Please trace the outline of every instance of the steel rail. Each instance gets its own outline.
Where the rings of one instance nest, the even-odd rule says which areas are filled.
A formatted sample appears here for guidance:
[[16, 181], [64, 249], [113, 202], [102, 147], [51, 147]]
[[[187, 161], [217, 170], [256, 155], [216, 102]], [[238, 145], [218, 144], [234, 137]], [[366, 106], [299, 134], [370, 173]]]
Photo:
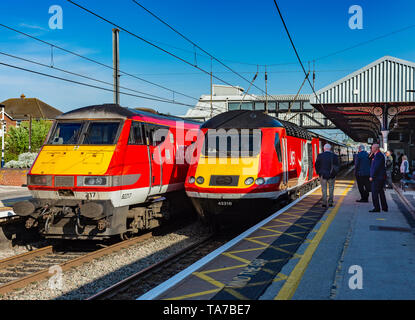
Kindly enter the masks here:
[[[71, 260], [62, 263], [57, 265], [64, 271], [76, 267], [100, 257], [129, 247], [152, 237], [152, 232], [147, 233], [112, 245], [86, 254]], [[53, 274], [49, 273], [49, 267], [41, 270], [15, 280], [6, 283], [0, 286], [0, 294], [4, 294], [16, 289], [22, 288], [31, 283], [39, 281], [53, 276]], [[1, 269], [13, 265], [17, 264], [20, 262], [29, 260], [33, 258], [48, 254], [53, 252], [53, 246], [49, 246], [47, 247], [32, 251], [13, 257], [8, 258], [0, 261], [0, 265]]]
[[109, 299], [118, 294], [124, 291], [129, 288], [141, 278], [147, 276], [152, 273], [156, 271], [162, 267], [167, 265], [171, 262], [176, 260], [183, 255], [190, 252], [209, 241], [213, 239], [213, 234], [207, 237], [169, 256], [165, 259], [147, 267], [130, 276], [95, 294], [85, 299], [86, 300], [104, 300]]

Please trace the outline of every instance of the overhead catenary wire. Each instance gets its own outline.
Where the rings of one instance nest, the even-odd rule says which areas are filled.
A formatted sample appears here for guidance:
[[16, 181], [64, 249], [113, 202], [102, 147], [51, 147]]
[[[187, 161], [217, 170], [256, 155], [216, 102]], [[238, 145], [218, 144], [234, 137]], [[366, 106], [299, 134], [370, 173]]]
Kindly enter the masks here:
[[[9, 30], [27, 37], [51, 47], [51, 65], [55, 69], [59, 69], [55, 65], [52, 53], [54, 48], [58, 49], [62, 51], [80, 58], [92, 63], [99, 65], [108, 69], [114, 70], [113, 66], [108, 65], [99, 61], [90, 58], [75, 52], [52, 43], [26, 33], [6, 25], [0, 23], [0, 26]], [[170, 92], [174, 94], [177, 94], [195, 101], [199, 101], [199, 99], [181, 92], [164, 86], [151, 81], [145, 79], [133, 74], [126, 72], [122, 70], [119, 70], [121, 74], [125, 75], [155, 86]], [[161, 98], [168, 102], [170, 100], [166, 98]], [[145, 93], [146, 94], [152, 96], [151, 94]], [[213, 108], [217, 110], [216, 106]], [[133, 88], [128, 90], [134, 90]]]
[[254, 76], [248, 88], [244, 94], [241, 100], [240, 101], [238, 109], [241, 109], [241, 106], [243, 102], [251, 87], [255, 81], [258, 75], [258, 70], [257, 72]]
[[137, 1], [136, 0], [132, 0], [133, 2], [151, 15], [166, 26], [184, 39], [190, 43], [196, 48], [197, 48], [209, 56], [224, 67], [254, 87], [260, 90], [261, 92], [266, 93], [264, 90], [254, 84], [250, 80], [246, 78], [236, 71], [227, 65], [207, 51], [201, 47], [182, 33], [165, 21], [157, 15], [145, 7]]
[[[88, 13], [96, 17], [117, 28], [142, 41], [151, 46], [167, 54], [188, 65], [193, 67], [206, 74], [210, 76], [210, 72], [200, 67], [195, 65], [187, 60], [155, 44], [150, 41], [145, 39], [137, 34], [107, 19], [93, 11], [84, 7], [77, 3], [71, 0], [66, 1], [74, 5]], [[214, 78], [236, 89], [239, 89], [227, 81], [214, 75], [213, 74], [213, 78]], [[250, 94], [254, 99], [258, 99], [255, 95]]]
[[308, 76], [301, 59], [290, 34], [287, 26], [281, 12], [277, 3], [276, 0], [273, 0], [279, 15], [283, 24], [285, 30], [290, 41], [291, 45], [294, 50], [296, 56], [300, 64], [304, 74], [305, 75], [310, 86], [314, 94], [322, 109], [323, 109], [321, 102], [317, 94], [316, 93], [314, 88]]
[[[0, 51], [0, 55], [2, 55], [23, 61], [31, 63], [37, 65], [55, 70], [62, 72], [79, 77], [80, 77], [93, 81], [108, 85], [113, 86], [113, 83], [108, 82], [94, 78], [93, 78], [89, 76], [77, 73], [57, 67], [52, 65], [48, 65], [40, 62], [25, 58], [10, 54]], [[147, 95], [154, 98], [161, 99], [165, 100], [165, 102], [170, 103], [175, 103], [178, 101], [168, 99], [166, 98], [151, 94], [137, 90], [129, 88], [122, 86], [120, 86], [120, 88], [126, 90], [134, 92], [141, 94]]]
[[[82, 82], [61, 77], [48, 74], [29, 69], [21, 67], [15, 65], [11, 65], [6, 63], [0, 62], [0, 65], [16, 69], [43, 76], [67, 82], [84, 86], [102, 90], [114, 93], [114, 90]], [[131, 96], [144, 99], [161, 102], [168, 102], [173, 103], [173, 102], [164, 100], [162, 99], [152, 98], [147, 96], [143, 96], [125, 92], [120, 92], [120, 94]], [[192, 107], [194, 106], [189, 104], [178, 102], [174, 102], [175, 104]]]
[[[90, 58], [75, 52], [41, 39], [21, 31], [16, 29], [0, 23], [0, 26], [7, 29], [37, 41], [65, 52], [78, 57], [85, 60], [96, 64], [109, 69], [114, 70], [113, 66], [108, 65], [99, 61]], [[173, 93], [198, 101], [199, 99], [191, 96], [172, 89], [156, 83], [142, 78], [133, 74], [126, 72], [122, 70], [119, 70], [121, 74], [131, 77], [144, 82], [155, 86]]]

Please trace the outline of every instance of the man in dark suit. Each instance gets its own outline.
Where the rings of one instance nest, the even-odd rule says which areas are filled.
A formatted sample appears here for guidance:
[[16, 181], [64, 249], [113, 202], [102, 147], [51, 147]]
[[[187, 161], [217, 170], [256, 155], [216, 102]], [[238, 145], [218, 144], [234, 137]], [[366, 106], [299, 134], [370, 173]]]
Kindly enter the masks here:
[[[319, 154], [316, 159], [315, 168], [317, 173], [320, 177], [321, 186], [322, 192], [322, 206], [327, 208], [327, 204], [331, 207], [333, 206], [334, 190], [335, 182], [335, 178], [339, 170], [339, 161], [338, 156], [331, 151], [331, 145], [327, 143], [324, 147], [324, 152]], [[327, 203], [327, 185], [329, 190], [329, 198]]]
[[384, 187], [386, 178], [385, 157], [382, 152], [380, 152], [378, 143], [372, 146], [372, 152], [374, 156], [371, 164], [370, 175], [371, 187], [372, 195], [372, 199], [374, 208], [368, 212], [380, 212], [379, 197], [380, 199], [380, 203], [383, 211], [388, 212], [388, 207], [384, 190]]
[[358, 153], [355, 160], [355, 174], [358, 187], [361, 196], [361, 200], [355, 200], [358, 202], [368, 202], [369, 193], [371, 189], [370, 182], [369, 177], [370, 179], [370, 169], [371, 165], [368, 154], [365, 150], [365, 147], [361, 144], [358, 149]]

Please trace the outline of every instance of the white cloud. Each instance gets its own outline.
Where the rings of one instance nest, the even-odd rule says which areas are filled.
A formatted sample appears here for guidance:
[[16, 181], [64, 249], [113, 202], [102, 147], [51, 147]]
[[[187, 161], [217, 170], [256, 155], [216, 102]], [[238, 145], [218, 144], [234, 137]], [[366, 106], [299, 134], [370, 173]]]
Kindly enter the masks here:
[[38, 25], [33, 24], [21, 23], [20, 22], [19, 26], [25, 28], [38, 30], [47, 31], [49, 30]]

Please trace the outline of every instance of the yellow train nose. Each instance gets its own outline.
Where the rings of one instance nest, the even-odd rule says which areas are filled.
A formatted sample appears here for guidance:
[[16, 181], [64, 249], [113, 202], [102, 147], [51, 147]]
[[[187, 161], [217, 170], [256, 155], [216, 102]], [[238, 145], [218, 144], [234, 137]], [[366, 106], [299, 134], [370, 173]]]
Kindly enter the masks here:
[[116, 147], [115, 145], [111, 146], [44, 146], [38, 156], [31, 170], [31, 174], [75, 175], [102, 175], [106, 173]]
[[[255, 157], [235, 158], [216, 158], [201, 156], [198, 165], [195, 176], [196, 181], [195, 182], [197, 186], [204, 188], [212, 187], [219, 188], [225, 188], [229, 187], [236, 188], [246, 188], [254, 183], [258, 176], [260, 159], [259, 155]], [[252, 179], [252, 183], [246, 184], [247, 180], [251, 181], [248, 179]]]

